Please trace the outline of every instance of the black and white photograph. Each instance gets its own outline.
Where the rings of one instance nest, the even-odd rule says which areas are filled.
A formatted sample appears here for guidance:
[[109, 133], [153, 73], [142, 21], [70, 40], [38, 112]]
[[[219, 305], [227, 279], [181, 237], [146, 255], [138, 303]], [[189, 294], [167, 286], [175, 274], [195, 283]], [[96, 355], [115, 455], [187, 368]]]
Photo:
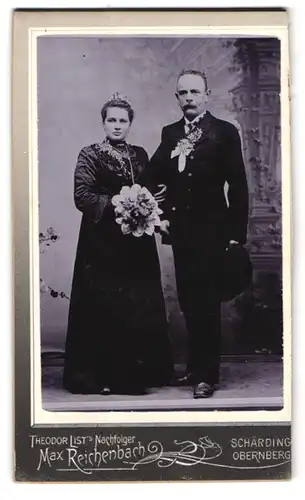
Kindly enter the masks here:
[[282, 207], [281, 116], [281, 43], [276, 37], [176, 36], [53, 36], [37, 37], [37, 79], [40, 313], [40, 345], [43, 409], [52, 412], [154, 411], [279, 410], [283, 407]]
[[106, 11], [16, 11], [13, 26], [13, 174], [15, 330], [15, 430], [14, 467], [16, 480], [32, 482], [186, 481], [287, 479], [291, 478], [291, 391], [292, 371], [291, 298], [290, 75], [287, 13], [283, 10], [268, 12], [171, 11]]

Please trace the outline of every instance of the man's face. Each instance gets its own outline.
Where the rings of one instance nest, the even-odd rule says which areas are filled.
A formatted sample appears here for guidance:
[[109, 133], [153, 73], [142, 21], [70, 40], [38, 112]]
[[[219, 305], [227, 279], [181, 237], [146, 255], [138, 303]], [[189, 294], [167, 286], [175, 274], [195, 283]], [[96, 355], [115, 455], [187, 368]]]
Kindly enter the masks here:
[[185, 74], [180, 77], [177, 83], [177, 89], [176, 96], [183, 113], [190, 121], [200, 114], [206, 110], [207, 94], [204, 81], [202, 77], [198, 75], [189, 74]]

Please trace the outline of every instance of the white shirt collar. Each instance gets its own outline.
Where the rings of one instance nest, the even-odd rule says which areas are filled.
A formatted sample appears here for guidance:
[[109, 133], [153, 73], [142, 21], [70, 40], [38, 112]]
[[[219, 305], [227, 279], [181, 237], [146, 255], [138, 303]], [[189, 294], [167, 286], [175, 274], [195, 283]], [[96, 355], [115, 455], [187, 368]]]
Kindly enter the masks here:
[[206, 111], [203, 111], [203, 112], [192, 120], [188, 120], [184, 115], [185, 124], [188, 125], [192, 123], [193, 124], [194, 124], [198, 123], [199, 119], [200, 121], [206, 113]]

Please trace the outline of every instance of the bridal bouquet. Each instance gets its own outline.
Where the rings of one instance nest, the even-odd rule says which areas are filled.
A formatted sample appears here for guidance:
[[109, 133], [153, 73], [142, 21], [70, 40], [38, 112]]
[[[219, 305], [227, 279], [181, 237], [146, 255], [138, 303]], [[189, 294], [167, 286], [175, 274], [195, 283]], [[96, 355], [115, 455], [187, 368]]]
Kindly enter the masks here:
[[163, 211], [158, 207], [158, 203], [148, 189], [137, 184], [135, 184], [130, 187], [126, 186], [123, 187], [118, 195], [113, 196], [112, 203], [114, 205], [115, 209], [116, 222], [121, 225], [122, 234], [131, 234], [137, 237], [141, 236], [144, 234], [153, 235], [155, 230], [155, 226], [160, 226], [160, 220], [159, 216]]

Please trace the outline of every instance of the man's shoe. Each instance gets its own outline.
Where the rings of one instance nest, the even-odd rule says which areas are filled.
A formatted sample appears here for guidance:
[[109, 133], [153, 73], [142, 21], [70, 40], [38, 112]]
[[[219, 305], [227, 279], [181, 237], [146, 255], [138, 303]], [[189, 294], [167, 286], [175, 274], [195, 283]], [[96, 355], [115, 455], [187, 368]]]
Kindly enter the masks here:
[[206, 398], [211, 397], [213, 394], [215, 390], [215, 386], [208, 384], [204, 382], [200, 382], [194, 386], [193, 396], [195, 399]]
[[177, 386], [192, 386], [194, 383], [194, 375], [190, 373], [189, 373], [185, 375], [185, 376], [174, 379], [173, 383], [170, 385]]
[[101, 391], [100, 394], [103, 395], [110, 395], [111, 393], [111, 391], [109, 387], [108, 386], [104, 386]]

